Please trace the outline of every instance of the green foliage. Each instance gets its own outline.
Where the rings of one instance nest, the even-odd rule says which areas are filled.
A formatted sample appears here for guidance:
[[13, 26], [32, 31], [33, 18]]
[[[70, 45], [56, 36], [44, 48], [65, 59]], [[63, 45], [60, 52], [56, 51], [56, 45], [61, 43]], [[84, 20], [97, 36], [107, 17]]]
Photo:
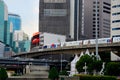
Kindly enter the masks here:
[[8, 77], [6, 70], [4, 68], [0, 68], [0, 80], [6, 80]]
[[94, 71], [92, 70], [94, 70], [98, 71], [97, 72], [101, 70], [102, 66], [102, 61], [101, 60], [97, 60], [95, 56], [92, 56], [92, 57], [88, 55], [83, 55], [80, 59], [76, 64], [76, 68], [79, 73], [82, 72], [84, 72], [83, 66], [84, 68], [86, 62], [87, 70], [90, 74]]
[[115, 76], [119, 76], [120, 74], [120, 63], [118, 62], [111, 62], [107, 63], [105, 70], [105, 74], [108, 75]]
[[84, 71], [83, 67], [85, 66], [85, 61], [86, 63], [89, 68], [87, 69], [91, 68], [88, 66], [91, 66], [91, 64], [93, 61], [92, 57], [89, 56], [89, 55], [86, 55], [82, 56], [78, 62], [77, 61], [76, 68], [78, 72], [83, 72]]
[[68, 76], [68, 74], [66, 70], [64, 70], [58, 74]]
[[93, 64], [93, 71], [95, 69], [98, 73], [102, 68], [102, 66], [103, 62], [99, 60], [94, 60], [92, 66]]
[[80, 77], [80, 80], [117, 80], [117, 78], [113, 76], [97, 76], [85, 75], [75, 75]]
[[103, 62], [110, 62], [111, 60], [111, 56], [110, 52], [106, 51], [107, 52], [100, 52], [100, 54], [99, 54]]
[[58, 79], [59, 78], [59, 74], [56, 68], [54, 67], [50, 69], [52, 70], [49, 71], [49, 75], [48, 78], [50, 78], [52, 80]]
[[15, 73], [10, 76], [21, 76]]

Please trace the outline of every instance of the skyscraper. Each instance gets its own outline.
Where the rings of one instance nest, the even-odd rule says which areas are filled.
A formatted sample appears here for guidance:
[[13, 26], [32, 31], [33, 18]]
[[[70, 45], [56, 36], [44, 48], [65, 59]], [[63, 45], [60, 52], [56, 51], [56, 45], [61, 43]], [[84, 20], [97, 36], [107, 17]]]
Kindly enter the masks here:
[[13, 26], [13, 32], [16, 30], [21, 30], [21, 18], [18, 14], [14, 14], [10, 13], [8, 15], [8, 21], [11, 22], [12, 22]]
[[6, 42], [7, 38], [7, 28], [8, 14], [8, 10], [6, 5], [3, 0], [0, 0], [0, 41], [4, 42], [6, 45], [7, 40]]
[[111, 37], [120, 37], [120, 0], [111, 0]]
[[[74, 22], [76, 23], [73, 23], [76, 25], [73, 27], [77, 27], [74, 29], [77, 30], [78, 28], [78, 32], [81, 32], [78, 35], [78, 39], [91, 38], [95, 38], [96, 34], [95, 36], [96, 32], [95, 33], [96, 28], [96, 16], [95, 18], [96, 14], [96, 0], [74, 0], [76, 1], [75, 4], [75, 20], [78, 20]], [[110, 37], [110, 21], [111, 5], [111, 1], [109, 0], [98, 0], [97, 5], [97, 18], [98, 16], [97, 20], [98, 34], [98, 38], [101, 38]]]
[[[60, 34], [68, 36], [74, 39], [75, 40], [90, 38], [95, 38], [95, 34], [96, 20], [95, 18], [96, 14], [96, 0], [40, 0], [40, 4], [39, 11], [40, 11], [39, 16], [39, 31], [42, 32], [48, 32]], [[97, 7], [97, 13], [98, 19], [97, 17], [98, 34], [98, 38], [101, 38], [110, 37], [110, 21], [111, 5], [111, 1], [109, 0], [98, 0]]]
[[68, 37], [70, 34], [70, 0], [40, 0], [39, 13], [39, 31], [41, 32], [45, 32], [59, 34], [66, 35]]
[[[15, 30], [13, 39], [14, 43], [13, 45], [15, 53], [16, 52], [17, 53], [21, 52], [25, 52], [30, 49], [30, 41], [27, 34], [25, 33], [23, 32], [25, 31]], [[27, 45], [27, 46], [26, 47], [26, 45]]]

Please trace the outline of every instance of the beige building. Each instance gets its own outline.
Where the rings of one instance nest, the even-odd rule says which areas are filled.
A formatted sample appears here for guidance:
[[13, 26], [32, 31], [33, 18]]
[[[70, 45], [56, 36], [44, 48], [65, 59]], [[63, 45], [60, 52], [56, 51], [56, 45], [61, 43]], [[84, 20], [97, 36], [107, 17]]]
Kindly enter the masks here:
[[120, 37], [120, 0], [111, 0], [111, 37]]

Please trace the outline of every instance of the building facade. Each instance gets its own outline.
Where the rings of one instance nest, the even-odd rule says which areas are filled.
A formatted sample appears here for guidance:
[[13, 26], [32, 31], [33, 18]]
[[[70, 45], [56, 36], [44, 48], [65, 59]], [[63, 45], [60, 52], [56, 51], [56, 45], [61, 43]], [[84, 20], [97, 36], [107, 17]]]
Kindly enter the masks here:
[[11, 22], [12, 22], [13, 26], [13, 32], [16, 30], [21, 30], [21, 17], [19, 15], [10, 13], [8, 15], [8, 21]]
[[[28, 52], [30, 50], [30, 41], [27, 34], [26, 35], [23, 31], [17, 30], [15, 30], [13, 40], [13, 45], [14, 49], [13, 50], [17, 53], [23, 52]], [[26, 47], [26, 45], [27, 45], [27, 46]], [[28, 50], [28, 51], [27, 51], [27, 50]]]
[[[78, 28], [78, 32], [81, 32], [79, 33], [78, 34], [78, 39], [95, 38], [96, 36], [96, 24], [97, 26], [98, 39], [99, 38], [103, 38], [110, 37], [110, 21], [111, 5], [111, 1], [109, 0], [98, 0], [97, 5], [97, 9], [96, 6], [96, 0], [76, 0], [75, 5], [76, 3], [75, 8], [75, 20], [78, 20], [74, 22], [76, 23], [74, 23], [76, 28], [74, 29], [77, 30]], [[97, 14], [97, 20], [96, 19], [96, 12]], [[95, 23], [97, 22], [97, 24]], [[78, 8], [80, 9], [77, 9]]]
[[39, 32], [45, 32], [57, 34], [66, 35], [68, 38], [70, 34], [70, 0], [40, 0], [39, 9]]
[[[68, 39], [69, 37], [74, 39], [75, 40], [86, 39], [91, 38], [95, 38], [96, 30], [96, 21], [97, 23], [98, 29], [98, 38], [101, 38], [110, 37], [110, 21], [111, 5], [111, 1], [109, 0], [98, 0], [97, 5], [97, 13], [96, 11], [96, 0], [40, 0], [40, 4], [39, 11], [40, 11], [39, 16], [39, 31], [41, 32], [45, 32], [66, 35]], [[97, 21], [96, 20], [96, 12], [97, 14]]]
[[111, 37], [120, 37], [120, 0], [111, 0]]
[[7, 27], [8, 15], [8, 11], [7, 6], [4, 2], [3, 0], [0, 0], [0, 12], [1, 10], [0, 15], [0, 41], [4, 42], [6, 45], [7, 41]]
[[4, 43], [0, 41], [0, 58], [4, 57], [4, 53], [5, 45]]

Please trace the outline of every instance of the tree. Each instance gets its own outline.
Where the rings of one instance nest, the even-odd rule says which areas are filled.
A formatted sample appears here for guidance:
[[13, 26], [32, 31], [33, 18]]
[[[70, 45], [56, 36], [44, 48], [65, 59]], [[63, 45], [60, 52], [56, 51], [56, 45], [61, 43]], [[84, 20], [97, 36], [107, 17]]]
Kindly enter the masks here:
[[68, 76], [68, 74], [66, 70], [64, 70], [58, 74]]
[[76, 66], [77, 71], [80, 73], [80, 72], [84, 72], [83, 66], [84, 68], [86, 62], [88, 69], [86, 70], [90, 71], [91, 67], [90, 67], [92, 62], [93, 62], [92, 56], [91, 58], [90, 56], [86, 54], [84, 55], [83, 55], [77, 63]]
[[81, 72], [85, 72], [84, 71], [83, 67], [85, 66], [85, 62], [87, 67], [87, 73], [88, 71], [91, 75], [92, 74], [94, 69], [97, 73], [98, 72], [102, 69], [102, 61], [101, 60], [97, 60], [95, 56], [90, 56], [86, 54], [85, 55], [84, 54], [76, 64], [76, 68], [79, 73]]
[[52, 80], [58, 79], [59, 78], [59, 74], [56, 68], [54, 67], [52, 68], [51, 68], [49, 72], [49, 76], [48, 77]]
[[0, 68], [0, 80], [6, 80], [8, 77], [6, 70], [4, 68]]

